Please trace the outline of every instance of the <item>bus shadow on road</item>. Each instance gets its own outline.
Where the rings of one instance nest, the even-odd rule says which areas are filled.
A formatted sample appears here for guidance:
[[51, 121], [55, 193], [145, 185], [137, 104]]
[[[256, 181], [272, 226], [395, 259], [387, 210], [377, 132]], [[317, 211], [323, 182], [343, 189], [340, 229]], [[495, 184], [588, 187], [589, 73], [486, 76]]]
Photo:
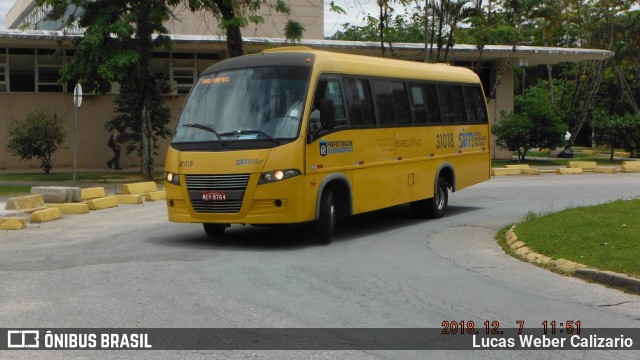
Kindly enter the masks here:
[[[313, 235], [315, 230], [312, 223], [305, 224], [256, 226], [244, 225], [234, 225], [226, 230], [223, 236], [211, 237], [206, 235], [201, 225], [188, 225], [190, 230], [182, 235], [178, 236], [173, 235], [152, 240], [153, 243], [169, 246], [198, 248], [213, 250], [257, 251], [293, 251], [318, 246], [332, 246], [320, 244], [314, 240]], [[443, 219], [426, 219], [418, 218], [412, 215], [409, 205], [401, 205], [358, 215], [342, 219], [337, 224], [333, 243], [345, 242], [393, 231], [412, 226], [422, 225], [429, 226], [443, 220]], [[450, 206], [444, 219], [458, 216], [481, 208], [462, 206]]]

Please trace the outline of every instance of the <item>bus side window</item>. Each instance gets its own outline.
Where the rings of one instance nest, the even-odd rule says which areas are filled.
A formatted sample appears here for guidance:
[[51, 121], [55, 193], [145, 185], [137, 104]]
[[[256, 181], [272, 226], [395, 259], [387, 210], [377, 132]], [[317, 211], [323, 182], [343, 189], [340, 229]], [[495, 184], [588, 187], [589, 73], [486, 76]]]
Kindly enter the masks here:
[[427, 113], [425, 105], [425, 100], [424, 93], [422, 85], [418, 84], [410, 84], [411, 102], [411, 107], [415, 124], [427, 124]]
[[373, 109], [373, 102], [371, 96], [369, 84], [369, 80], [348, 78], [345, 81], [348, 99], [347, 103], [348, 107], [349, 127], [371, 126], [375, 126], [375, 119]]
[[397, 124], [402, 125], [406, 125], [411, 124], [411, 118], [408, 99], [404, 83], [399, 81], [390, 82], [391, 84], [394, 106], [396, 113], [396, 120]]
[[331, 100], [334, 108], [335, 120], [330, 128], [346, 126], [347, 122], [341, 86], [339, 79], [333, 79], [321, 78], [318, 83], [314, 97], [312, 110], [310, 116], [309, 128], [312, 133], [314, 133], [327, 127], [325, 125], [320, 123], [321, 115], [319, 110], [320, 108], [320, 103], [324, 100]]
[[[466, 116], [464, 108], [464, 99], [461, 86], [453, 85], [437, 85], [440, 108], [442, 112], [442, 118], [444, 123], [461, 123], [466, 122]], [[463, 104], [460, 104], [461, 100]]]
[[467, 115], [469, 121], [475, 123], [486, 123], [487, 119], [486, 110], [481, 88], [477, 87], [466, 86], [462, 89], [464, 89], [464, 93]]
[[380, 126], [389, 125], [395, 125], [396, 121], [395, 116], [395, 112], [391, 84], [389, 81], [379, 80], [374, 80], [373, 85], [375, 96], [375, 100]]
[[436, 86], [435, 84], [424, 84], [425, 96], [425, 101], [427, 116], [427, 123], [433, 124], [442, 123], [440, 108]]

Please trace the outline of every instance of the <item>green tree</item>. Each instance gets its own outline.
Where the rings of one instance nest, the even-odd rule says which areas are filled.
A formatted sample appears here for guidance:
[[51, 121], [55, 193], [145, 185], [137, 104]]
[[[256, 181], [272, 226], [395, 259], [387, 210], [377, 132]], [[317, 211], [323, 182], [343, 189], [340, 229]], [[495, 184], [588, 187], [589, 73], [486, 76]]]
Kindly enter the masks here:
[[546, 84], [542, 82], [536, 86], [527, 89], [524, 94], [516, 97], [514, 103], [514, 112], [503, 116], [502, 120], [492, 127], [492, 131], [496, 137], [496, 144], [503, 148], [518, 152], [519, 160], [524, 160], [527, 151], [533, 148], [547, 148], [554, 149], [562, 144], [566, 127], [562, 121], [561, 113], [557, 105], [549, 102]]
[[599, 111], [595, 114], [593, 123], [594, 129], [594, 140], [597, 145], [607, 145], [610, 149], [610, 157], [613, 161], [615, 147], [621, 147], [630, 152], [633, 157], [638, 157], [640, 149], [640, 115], [627, 113], [623, 115], [609, 114]]
[[[172, 5], [183, 3], [192, 11], [205, 10], [211, 13], [218, 21], [219, 27], [225, 31], [226, 37], [227, 49], [230, 57], [234, 57], [244, 55], [241, 29], [251, 23], [256, 24], [260, 24], [264, 23], [264, 18], [257, 12], [264, 7], [267, 7], [275, 12], [288, 15], [292, 11], [286, 1], [282, 0], [268, 1], [270, 0], [168, 0], [167, 2]], [[289, 20], [286, 25], [285, 32], [286, 39], [295, 42], [301, 40], [304, 27], [298, 22], [293, 20]], [[331, 3], [331, 11], [340, 11], [340, 8]]]
[[14, 120], [10, 126], [8, 132], [8, 141], [6, 148], [8, 152], [17, 156], [24, 160], [29, 160], [33, 158], [39, 159], [41, 163], [40, 166], [47, 175], [52, 168], [51, 163], [51, 157], [64, 142], [65, 136], [64, 132], [56, 114], [51, 115], [45, 111], [35, 111], [28, 114], [26, 118], [20, 121]]
[[501, 120], [492, 126], [491, 131], [496, 137], [496, 145], [501, 148], [513, 151], [517, 151], [519, 161], [524, 161], [526, 154], [532, 147], [532, 142], [530, 138], [531, 120], [524, 114], [517, 114], [512, 112], [508, 114], [503, 113]]
[[[177, 0], [37, 0], [38, 5], [48, 4], [53, 7], [52, 14], [64, 14], [68, 6], [73, 6], [77, 11], [64, 21], [71, 23], [78, 17], [79, 25], [85, 29], [84, 36], [76, 41], [77, 51], [71, 61], [61, 69], [61, 82], [78, 81], [95, 89], [100, 89], [99, 85], [105, 81], [116, 81], [122, 84], [117, 110], [121, 114], [107, 124], [107, 128], [119, 127], [123, 134], [122, 139], [128, 142], [128, 150], [137, 146], [142, 159], [142, 172], [145, 179], [153, 179], [154, 156], [155, 152], [154, 145], [158, 136], [165, 137], [170, 133], [166, 126], [170, 120], [169, 114], [159, 97], [158, 83], [152, 74], [149, 67], [153, 49], [158, 46], [169, 46], [169, 39], [163, 23], [169, 19], [169, 4], [176, 4]], [[154, 39], [154, 34], [160, 34]]]

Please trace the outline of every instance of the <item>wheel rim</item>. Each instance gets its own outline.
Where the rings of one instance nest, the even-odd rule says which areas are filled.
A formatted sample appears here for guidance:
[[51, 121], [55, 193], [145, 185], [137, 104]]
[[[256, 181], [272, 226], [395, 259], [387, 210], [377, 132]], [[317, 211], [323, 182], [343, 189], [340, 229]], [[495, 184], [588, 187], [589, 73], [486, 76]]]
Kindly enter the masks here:
[[444, 203], [445, 195], [444, 191], [443, 186], [439, 185], [437, 191], [435, 201], [436, 199], [436, 206], [438, 210], [442, 210], [444, 207]]
[[331, 204], [330, 209], [330, 215], [329, 213], [330, 219], [329, 217], [330, 225], [331, 229], [333, 230], [335, 226], [336, 220], [335, 212], [335, 208], [334, 204]]

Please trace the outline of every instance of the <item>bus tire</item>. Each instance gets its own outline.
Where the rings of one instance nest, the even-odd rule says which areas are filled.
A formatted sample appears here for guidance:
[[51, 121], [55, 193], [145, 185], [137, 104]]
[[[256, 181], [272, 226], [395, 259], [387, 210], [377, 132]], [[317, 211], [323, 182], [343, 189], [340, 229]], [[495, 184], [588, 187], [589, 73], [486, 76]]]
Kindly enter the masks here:
[[319, 243], [328, 244], [332, 242], [336, 219], [336, 207], [334, 201], [334, 196], [332, 190], [327, 190], [322, 193], [318, 217], [316, 221], [316, 238]]
[[225, 224], [203, 223], [204, 230], [207, 235], [211, 237], [215, 237], [220, 236], [224, 234], [225, 230], [230, 225], [226, 224]]
[[435, 219], [442, 218], [447, 210], [448, 202], [448, 185], [446, 179], [442, 176], [440, 176], [437, 181], [434, 197], [418, 201], [412, 202], [411, 205], [412, 212], [417, 216], [423, 218], [430, 218]]

